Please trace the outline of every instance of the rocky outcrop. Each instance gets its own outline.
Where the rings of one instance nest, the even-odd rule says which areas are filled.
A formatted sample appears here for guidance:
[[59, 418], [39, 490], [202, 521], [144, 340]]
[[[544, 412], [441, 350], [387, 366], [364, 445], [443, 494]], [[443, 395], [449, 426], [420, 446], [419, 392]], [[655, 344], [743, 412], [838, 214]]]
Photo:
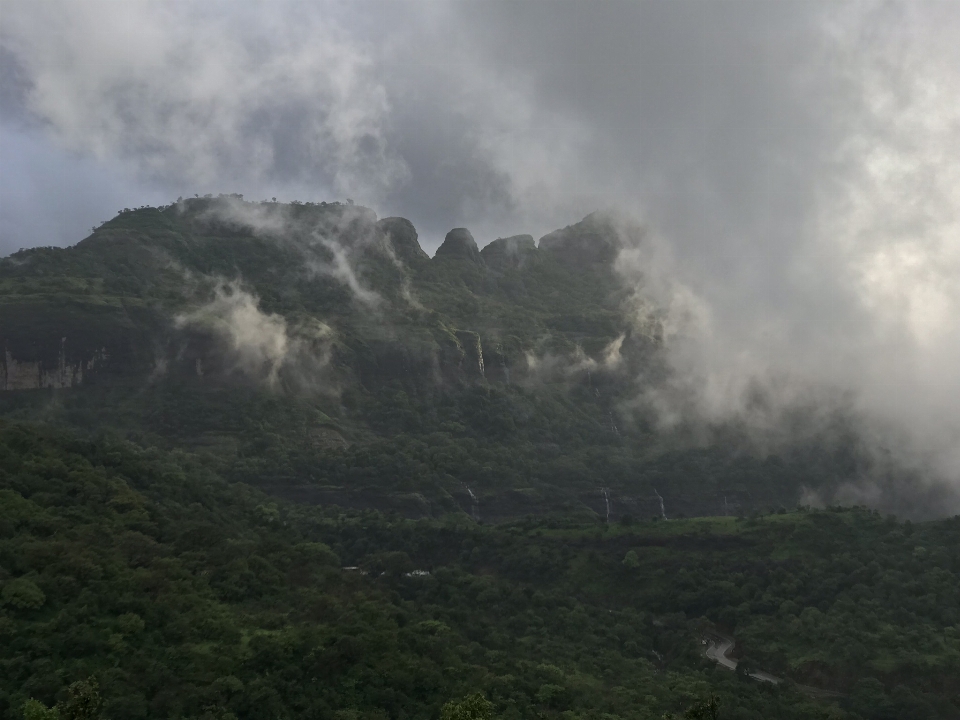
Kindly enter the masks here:
[[441, 326], [436, 329], [435, 338], [438, 347], [436, 357], [439, 370], [443, 378], [451, 382], [458, 382], [466, 380], [483, 378], [485, 374], [484, 355], [480, 335], [472, 331], [453, 329]]
[[484, 376], [484, 361], [482, 345], [479, 334], [471, 331], [457, 330], [455, 335], [461, 346], [464, 354], [463, 369], [468, 375], [475, 375]]
[[435, 255], [436, 260], [456, 259], [465, 260], [477, 264], [483, 264], [479, 248], [471, 233], [465, 228], [456, 228], [447, 233], [444, 241], [438, 249]]
[[498, 269], [518, 268], [522, 266], [536, 254], [537, 247], [532, 235], [517, 235], [495, 240], [483, 248], [480, 253], [485, 263], [490, 267]]
[[554, 256], [566, 265], [573, 267], [612, 265], [623, 245], [619, 229], [612, 216], [601, 212], [594, 212], [578, 223], [550, 233], [541, 238], [539, 242], [539, 250]]
[[347, 441], [337, 429], [331, 426], [323, 425], [308, 430], [308, 435], [309, 441], [313, 447], [323, 450], [337, 450], [346, 448], [350, 445]]
[[16, 358], [9, 350], [5, 349], [0, 375], [0, 391], [11, 391], [47, 388], [66, 388], [81, 384], [85, 373], [90, 371], [109, 357], [105, 347], [85, 361], [67, 362], [66, 355], [66, 337], [61, 340], [59, 355], [53, 360]]
[[410, 221], [401, 217], [392, 217], [382, 219], [377, 223], [377, 227], [385, 236], [396, 257], [404, 263], [413, 266], [429, 260], [428, 254], [423, 250], [418, 241], [418, 233]]

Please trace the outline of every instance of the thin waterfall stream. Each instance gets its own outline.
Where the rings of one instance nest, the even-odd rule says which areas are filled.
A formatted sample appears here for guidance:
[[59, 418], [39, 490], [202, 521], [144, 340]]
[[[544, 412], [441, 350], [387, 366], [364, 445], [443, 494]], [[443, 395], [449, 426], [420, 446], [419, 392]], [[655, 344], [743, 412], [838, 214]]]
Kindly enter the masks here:
[[662, 496], [658, 492], [654, 487], [654, 495], [658, 498], [659, 502], [661, 518], [665, 520], [668, 519], [665, 511], [664, 500]]

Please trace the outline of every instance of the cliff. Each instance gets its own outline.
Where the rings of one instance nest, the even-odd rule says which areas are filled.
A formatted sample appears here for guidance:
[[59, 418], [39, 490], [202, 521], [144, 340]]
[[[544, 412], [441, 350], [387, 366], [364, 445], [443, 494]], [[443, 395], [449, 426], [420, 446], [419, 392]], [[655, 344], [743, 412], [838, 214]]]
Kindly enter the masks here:
[[[151, 377], [159, 373], [194, 373], [199, 366], [204, 378], [257, 376], [300, 364], [293, 351], [309, 344], [330, 357], [325, 369], [341, 384], [359, 381], [368, 386], [401, 378], [414, 383], [431, 383], [436, 375], [453, 382], [486, 379], [483, 347], [498, 348], [493, 382], [517, 379], [527, 368], [525, 353], [571, 353], [581, 345], [597, 350], [628, 328], [613, 292], [597, 277], [567, 263], [565, 246], [585, 254], [600, 226], [591, 219], [580, 238], [576, 225], [561, 232], [563, 240], [544, 238], [550, 249], [540, 263], [527, 260], [541, 254], [530, 235], [495, 240], [481, 251], [467, 228], [451, 229], [432, 260], [420, 247], [415, 227], [405, 218], [378, 219], [370, 209], [336, 203], [306, 204], [246, 203], [233, 196], [184, 200], [170, 206], [125, 211], [73, 248], [25, 250], [0, 262], [0, 340], [5, 348], [2, 391], [74, 386], [90, 380], [92, 372], [110, 370], [100, 378]], [[615, 321], [594, 325], [562, 320], [571, 302]], [[513, 352], [502, 351], [504, 337], [512, 337]], [[606, 253], [609, 241], [597, 244]]]

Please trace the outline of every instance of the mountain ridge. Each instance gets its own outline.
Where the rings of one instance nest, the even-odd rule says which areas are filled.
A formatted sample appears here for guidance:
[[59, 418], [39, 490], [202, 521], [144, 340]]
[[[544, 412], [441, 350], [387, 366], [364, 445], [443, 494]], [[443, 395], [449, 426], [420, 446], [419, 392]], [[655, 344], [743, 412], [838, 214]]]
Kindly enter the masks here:
[[[232, 195], [124, 211], [72, 248], [26, 250], [0, 260], [0, 418], [37, 419], [92, 431], [110, 428], [143, 444], [213, 454], [226, 476], [304, 501], [393, 509], [414, 517], [473, 511], [475, 499], [487, 520], [553, 512], [606, 515], [606, 501], [612, 498], [614, 516], [659, 517], [662, 497], [669, 516], [730, 514], [794, 506], [814, 492], [826, 496], [870, 470], [871, 459], [850, 428], [840, 424], [772, 453], [756, 453], [734, 425], [705, 444], [683, 430], [664, 434], [644, 393], [672, 373], [656, 332], [636, 327], [631, 301], [637, 292], [613, 267], [620, 248], [643, 241], [643, 230], [600, 212], [534, 241], [531, 235], [497, 239], [480, 250], [467, 229], [448, 233], [448, 250], [429, 257], [420, 247], [415, 226], [404, 218], [379, 218], [368, 208], [345, 203], [250, 203]], [[934, 492], [909, 478], [896, 502], [901, 509], [922, 508]]]

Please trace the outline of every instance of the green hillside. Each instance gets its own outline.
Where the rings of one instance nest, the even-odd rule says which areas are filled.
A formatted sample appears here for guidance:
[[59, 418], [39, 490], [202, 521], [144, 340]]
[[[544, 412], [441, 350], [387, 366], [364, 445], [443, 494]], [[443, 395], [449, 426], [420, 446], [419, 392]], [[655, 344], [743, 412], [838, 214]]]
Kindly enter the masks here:
[[[533, 519], [483, 526], [462, 516], [428, 520], [275, 501], [254, 488], [222, 479], [215, 458], [144, 448], [115, 437], [85, 437], [2, 421], [0, 444], [0, 714], [17, 718], [28, 699], [35, 714], [59, 702], [62, 717], [78, 717], [76, 698], [95, 700], [105, 718], [437, 718], [444, 704], [481, 691], [498, 718], [658, 718], [717, 695], [722, 719], [919, 719], [957, 717], [960, 671], [960, 520], [909, 524], [864, 510], [792, 512], [746, 519], [724, 518], [611, 523], [575, 518]], [[726, 671], [704, 657], [702, 640], [728, 633], [738, 638], [739, 672]], [[749, 678], [757, 669], [778, 676], [778, 686]]]
[[[903, 720], [960, 715], [960, 525], [957, 518], [912, 524], [903, 517], [924, 512], [935, 492], [917, 476], [887, 465], [877, 474], [851, 419], [839, 415], [773, 452], [759, 452], [735, 420], [710, 428], [661, 430], [645, 392], [671, 380], [654, 305], [638, 319], [635, 293], [614, 269], [620, 250], [643, 239], [643, 231], [601, 212], [538, 240], [521, 234], [479, 246], [466, 228], [453, 229], [432, 259], [421, 249], [413, 224], [347, 203], [249, 203], [224, 195], [124, 211], [73, 247], [24, 250], [0, 261], [0, 715], [31, 720], [105, 718], [412, 720], [416, 718], [687, 718]], [[807, 491], [824, 495], [864, 475], [887, 480], [899, 519], [862, 508], [815, 510], [802, 504]]]
[[[498, 239], [480, 249], [467, 229], [453, 229], [432, 259], [421, 249], [414, 226], [402, 218], [378, 219], [370, 209], [343, 203], [248, 203], [237, 195], [181, 200], [171, 206], [125, 210], [74, 247], [29, 249], [0, 260], [0, 417], [66, 426], [84, 433], [107, 428], [142, 446], [201, 453], [229, 480], [249, 483], [285, 499], [438, 518], [455, 511], [488, 521], [554, 513], [650, 520], [664, 509], [668, 517], [741, 514], [795, 507], [806, 491], [830, 491], [869, 472], [872, 460], [843, 418], [775, 454], [757, 455], [738, 427], [714, 428], [711, 441], [679, 429], [660, 433], [643, 391], [670, 376], [660, 347], [657, 309], [638, 322], [632, 294], [612, 266], [621, 247], [642, 240], [642, 230], [599, 212], [535, 242], [529, 235]], [[919, 479], [906, 476], [891, 485], [905, 489], [891, 499], [900, 514], [916, 513], [930, 500]]]

